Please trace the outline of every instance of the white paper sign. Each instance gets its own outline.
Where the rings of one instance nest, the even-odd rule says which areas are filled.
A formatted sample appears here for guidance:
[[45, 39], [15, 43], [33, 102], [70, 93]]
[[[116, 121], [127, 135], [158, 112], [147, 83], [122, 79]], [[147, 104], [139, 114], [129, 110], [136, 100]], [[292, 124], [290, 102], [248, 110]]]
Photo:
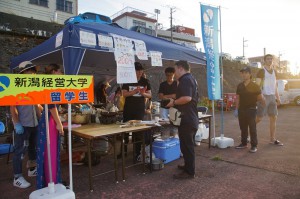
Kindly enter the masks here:
[[120, 49], [115, 49], [114, 54], [116, 62], [118, 67], [133, 67], [134, 69], [134, 64], [135, 60], [134, 53], [132, 50], [124, 51], [118, 50]]
[[135, 54], [137, 55], [138, 59], [143, 60], [148, 60], [148, 56], [145, 42], [140, 40], [134, 40], [135, 48]]
[[63, 35], [63, 31], [59, 32], [56, 36], [55, 47], [56, 48], [62, 45]]
[[115, 49], [123, 51], [132, 50], [133, 48], [133, 40], [129, 38], [121, 36], [114, 34], [110, 34], [113, 38], [115, 46]]
[[80, 43], [83, 45], [96, 46], [96, 35], [93, 33], [81, 30], [80, 31]]
[[137, 81], [136, 74], [134, 66], [132, 67], [119, 67], [118, 65], [117, 70], [117, 82], [118, 84], [129, 83], [137, 83]]
[[152, 66], [162, 66], [162, 57], [161, 59], [162, 54], [161, 52], [155, 51], [150, 51], [151, 63]]
[[113, 41], [112, 37], [99, 34], [98, 35], [98, 45], [102, 47], [109, 48], [113, 48]]

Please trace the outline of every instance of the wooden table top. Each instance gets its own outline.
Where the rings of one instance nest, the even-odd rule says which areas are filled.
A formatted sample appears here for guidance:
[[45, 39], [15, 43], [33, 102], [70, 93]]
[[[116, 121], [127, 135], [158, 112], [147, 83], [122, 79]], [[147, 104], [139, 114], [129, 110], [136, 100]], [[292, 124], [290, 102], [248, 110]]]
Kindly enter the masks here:
[[[135, 132], [139, 131], [148, 130], [152, 128], [151, 126], [142, 126], [130, 127], [122, 128], [121, 129], [120, 124], [109, 124], [103, 125], [105, 124], [98, 124], [94, 123], [92, 124], [87, 124], [76, 128], [72, 128], [72, 133], [75, 135], [85, 138], [90, 139], [94, 139], [98, 137], [110, 135], [119, 134], [123, 132]], [[68, 131], [67, 127], [64, 131]]]

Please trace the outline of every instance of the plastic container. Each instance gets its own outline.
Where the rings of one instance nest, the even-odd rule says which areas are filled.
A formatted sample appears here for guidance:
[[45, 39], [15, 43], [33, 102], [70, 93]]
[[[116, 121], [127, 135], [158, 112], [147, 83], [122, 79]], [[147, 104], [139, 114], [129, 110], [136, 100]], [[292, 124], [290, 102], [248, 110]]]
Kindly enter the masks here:
[[29, 199], [42, 199], [40, 198], [47, 199], [49, 198], [54, 199], [75, 199], [75, 195], [74, 192], [69, 189], [65, 189], [67, 188], [61, 184], [56, 184], [52, 187], [47, 187], [35, 191], [30, 194]]
[[154, 141], [152, 147], [153, 147], [153, 151], [156, 157], [157, 158], [161, 159], [164, 163], [165, 164], [180, 158], [180, 148], [179, 139], [177, 138], [170, 138], [165, 140], [157, 139]]
[[151, 109], [152, 114], [159, 114], [160, 112], [160, 103], [158, 102], [153, 102], [152, 105], [152, 111]]
[[13, 145], [7, 144], [0, 144], [0, 155], [5, 154], [7, 154], [9, 150], [9, 146], [10, 148], [10, 152], [13, 152]]

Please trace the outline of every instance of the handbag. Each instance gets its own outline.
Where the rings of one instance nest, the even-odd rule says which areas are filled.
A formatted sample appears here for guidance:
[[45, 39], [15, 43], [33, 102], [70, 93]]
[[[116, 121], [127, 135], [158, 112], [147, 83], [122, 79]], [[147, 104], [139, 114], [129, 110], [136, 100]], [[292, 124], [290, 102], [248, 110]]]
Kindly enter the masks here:
[[173, 124], [175, 126], [180, 126], [181, 120], [181, 112], [177, 109], [173, 107], [170, 107], [169, 112], [169, 117], [171, 124]]

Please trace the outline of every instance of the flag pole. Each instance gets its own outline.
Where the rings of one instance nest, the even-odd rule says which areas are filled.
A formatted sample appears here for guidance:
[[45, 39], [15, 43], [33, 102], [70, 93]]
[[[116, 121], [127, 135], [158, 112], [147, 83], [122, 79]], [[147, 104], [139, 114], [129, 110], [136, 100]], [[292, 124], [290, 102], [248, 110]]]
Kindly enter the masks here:
[[221, 56], [220, 63], [220, 70], [221, 76], [220, 74], [221, 82], [220, 80], [221, 86], [221, 96], [222, 100], [221, 109], [221, 131], [220, 133], [221, 137], [224, 137], [224, 101], [223, 84], [224, 80], [223, 69], [222, 50], [222, 28], [221, 30], [222, 26], [221, 13], [221, 6], [219, 6], [219, 19], [220, 21], [219, 26], [220, 34], [219, 32], [220, 36], [220, 52]]

